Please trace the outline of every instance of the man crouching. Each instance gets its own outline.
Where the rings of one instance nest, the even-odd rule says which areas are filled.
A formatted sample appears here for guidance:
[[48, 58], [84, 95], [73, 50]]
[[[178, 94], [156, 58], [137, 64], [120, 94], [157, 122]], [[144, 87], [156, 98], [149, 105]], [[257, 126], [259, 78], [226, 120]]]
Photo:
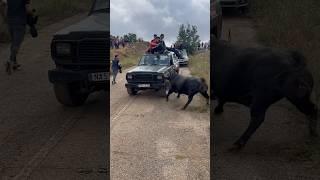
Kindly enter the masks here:
[[184, 107], [183, 106], [182, 110], [185, 110], [192, 100], [194, 95], [198, 93], [199, 93], [204, 97], [206, 98], [207, 102], [208, 105], [209, 103], [209, 96], [207, 92], [208, 90], [208, 86], [204, 78], [192, 77], [185, 77], [178, 74], [176, 76], [172, 78], [170, 82], [171, 84], [170, 88], [167, 94], [166, 98], [167, 102], [171, 93], [172, 94], [173, 92], [178, 94], [177, 97], [178, 98], [179, 98], [181, 93], [182, 94], [188, 95], [188, 100]]

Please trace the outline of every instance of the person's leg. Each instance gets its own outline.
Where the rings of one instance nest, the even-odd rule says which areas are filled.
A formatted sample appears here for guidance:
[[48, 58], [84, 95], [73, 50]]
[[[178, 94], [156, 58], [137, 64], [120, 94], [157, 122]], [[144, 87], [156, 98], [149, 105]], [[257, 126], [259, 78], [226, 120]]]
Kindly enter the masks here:
[[10, 56], [5, 63], [6, 72], [9, 74], [11, 74], [12, 68], [12, 63], [13, 65], [12, 59], [15, 59], [14, 46], [13, 40], [14, 38], [14, 29], [12, 25], [13, 24], [8, 23], [8, 29], [10, 36], [11, 43], [10, 48]]
[[112, 73], [113, 77], [112, 84], [114, 84], [115, 80], [115, 75], [116, 77], [115, 72], [113, 69]]
[[20, 25], [15, 25], [13, 28], [13, 35], [12, 44], [11, 57], [10, 59], [12, 63], [13, 61], [13, 68], [15, 69], [19, 67], [21, 67], [20, 66], [17, 61], [17, 55], [19, 52], [22, 42], [23, 42], [26, 30], [26, 26], [22, 24]]
[[118, 72], [118, 71], [117, 69], [114, 73], [114, 83], [116, 83], [116, 79]]

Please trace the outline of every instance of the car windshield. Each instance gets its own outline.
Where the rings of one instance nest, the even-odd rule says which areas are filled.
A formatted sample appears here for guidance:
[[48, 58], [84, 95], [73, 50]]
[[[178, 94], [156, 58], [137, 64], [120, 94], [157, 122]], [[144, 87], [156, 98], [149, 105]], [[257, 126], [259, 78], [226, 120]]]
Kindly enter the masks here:
[[139, 63], [139, 66], [152, 65], [168, 65], [170, 64], [170, 60], [168, 56], [164, 55], [144, 55], [141, 59]]
[[109, 0], [96, 0], [94, 6], [93, 5], [93, 10], [91, 11], [96, 12], [104, 12], [108, 11], [109, 7], [108, 8]]

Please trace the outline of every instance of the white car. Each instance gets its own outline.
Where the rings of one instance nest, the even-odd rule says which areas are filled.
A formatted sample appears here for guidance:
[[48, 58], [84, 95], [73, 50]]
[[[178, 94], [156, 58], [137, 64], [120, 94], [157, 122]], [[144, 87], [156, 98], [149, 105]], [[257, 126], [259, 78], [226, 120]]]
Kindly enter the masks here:
[[183, 58], [181, 59], [180, 57], [178, 60], [180, 65], [188, 65], [189, 59], [189, 57], [188, 57], [186, 49], [182, 49], [184, 50], [180, 50], [180, 52]]

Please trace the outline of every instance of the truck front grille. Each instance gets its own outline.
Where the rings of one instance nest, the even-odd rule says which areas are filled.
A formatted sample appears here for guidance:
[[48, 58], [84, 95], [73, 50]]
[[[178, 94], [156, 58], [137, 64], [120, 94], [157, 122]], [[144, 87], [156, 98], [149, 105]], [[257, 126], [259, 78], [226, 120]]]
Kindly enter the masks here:
[[152, 81], [153, 79], [153, 75], [151, 74], [138, 74], [134, 75], [133, 79], [136, 81]]
[[107, 40], [95, 39], [91, 39], [89, 40], [83, 40], [79, 42], [79, 50], [78, 48], [79, 62], [82, 63], [106, 63], [108, 62], [109, 54], [110, 54]]

